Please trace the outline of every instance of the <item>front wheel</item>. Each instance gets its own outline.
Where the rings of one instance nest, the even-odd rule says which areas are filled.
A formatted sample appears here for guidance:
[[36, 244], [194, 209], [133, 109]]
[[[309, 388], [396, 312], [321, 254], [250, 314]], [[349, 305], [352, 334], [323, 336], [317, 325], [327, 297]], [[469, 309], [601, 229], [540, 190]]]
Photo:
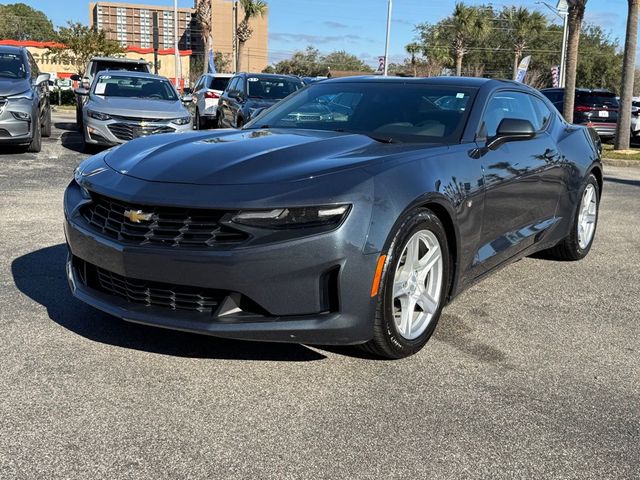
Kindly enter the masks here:
[[389, 247], [384, 264], [374, 322], [374, 337], [362, 347], [371, 353], [381, 357], [397, 359], [414, 354], [424, 346], [434, 332], [448, 293], [451, 273], [451, 262], [445, 230], [441, 222], [433, 212], [427, 209], [421, 208], [412, 211], [404, 219], [396, 231]]
[[42, 136], [41, 125], [39, 119], [33, 123], [33, 134], [31, 142], [27, 148], [27, 152], [33, 153], [37, 153], [41, 151], [42, 140]]
[[598, 183], [594, 175], [591, 174], [582, 190], [579, 203], [578, 203], [570, 233], [557, 245], [551, 249], [545, 252], [550, 257], [559, 260], [564, 260], [573, 261], [582, 259], [589, 253], [594, 239], [597, 225], [600, 195]]
[[42, 136], [47, 138], [51, 136], [52, 130], [51, 108], [50, 107], [46, 109], [44, 120], [42, 127]]

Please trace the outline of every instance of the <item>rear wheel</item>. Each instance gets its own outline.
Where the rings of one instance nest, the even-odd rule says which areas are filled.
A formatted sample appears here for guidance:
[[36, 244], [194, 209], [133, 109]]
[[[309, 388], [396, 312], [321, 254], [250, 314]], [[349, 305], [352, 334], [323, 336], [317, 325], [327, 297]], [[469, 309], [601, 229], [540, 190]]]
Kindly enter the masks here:
[[573, 261], [583, 259], [589, 252], [593, 243], [597, 225], [599, 204], [600, 197], [598, 183], [594, 175], [590, 175], [585, 186], [583, 188], [574, 218], [573, 224], [570, 233], [557, 245], [543, 253], [550, 257], [559, 260], [566, 260]]
[[199, 109], [196, 108], [195, 121], [197, 131], [198, 130], [203, 130], [207, 129], [207, 120], [200, 115]]
[[243, 119], [239, 117], [236, 122], [236, 128], [240, 129], [241, 128], [243, 127], [244, 123]]
[[76, 123], [78, 130], [82, 130], [83, 123], [83, 119], [82, 104], [79, 100], [77, 100], [76, 105]]
[[451, 263], [445, 230], [439, 219], [429, 209], [416, 209], [408, 214], [396, 232], [389, 248], [383, 271], [374, 324], [374, 337], [362, 347], [373, 354], [387, 358], [401, 358], [414, 354], [425, 345], [433, 333], [445, 302], [450, 282]]
[[45, 113], [44, 120], [42, 127], [42, 136], [47, 138], [51, 136], [52, 129], [51, 114], [51, 109], [47, 108]]
[[33, 123], [33, 134], [31, 143], [27, 146], [27, 152], [36, 153], [41, 152], [42, 134], [41, 125], [39, 119]]

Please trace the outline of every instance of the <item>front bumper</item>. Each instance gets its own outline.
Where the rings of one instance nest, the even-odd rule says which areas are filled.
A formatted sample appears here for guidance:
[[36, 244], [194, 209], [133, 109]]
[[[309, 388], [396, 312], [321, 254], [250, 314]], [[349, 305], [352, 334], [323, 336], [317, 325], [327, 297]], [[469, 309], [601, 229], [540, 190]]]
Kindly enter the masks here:
[[[31, 100], [23, 99], [16, 100], [10, 99], [5, 100], [0, 100], [0, 143], [25, 144], [29, 144], [32, 139], [31, 127], [32, 121], [32, 104]], [[28, 120], [17, 119], [12, 112], [19, 112], [29, 115]]]
[[[366, 254], [348, 238], [362, 230], [359, 221], [347, 221], [335, 231], [273, 244], [195, 250], [122, 244], [93, 231], [74, 210], [78, 194], [70, 187], [65, 195], [65, 232], [70, 254], [67, 266], [67, 274], [73, 294], [81, 300], [99, 309], [128, 321], [161, 327], [236, 339], [319, 344], [352, 344], [363, 343], [372, 337], [375, 300], [369, 297], [377, 259], [377, 254]], [[77, 259], [127, 278], [220, 290], [228, 296], [212, 314], [179, 310], [133, 302], [93, 287], [84, 280], [77, 269]], [[227, 301], [240, 296], [261, 308], [257, 311], [229, 310]]]
[[161, 122], [145, 123], [133, 121], [112, 119], [106, 121], [102, 121], [89, 117], [85, 112], [83, 123], [83, 130], [85, 142], [90, 144], [110, 146], [121, 144], [139, 137], [163, 133], [181, 133], [193, 131], [192, 122], [184, 125], [178, 125], [168, 122]]

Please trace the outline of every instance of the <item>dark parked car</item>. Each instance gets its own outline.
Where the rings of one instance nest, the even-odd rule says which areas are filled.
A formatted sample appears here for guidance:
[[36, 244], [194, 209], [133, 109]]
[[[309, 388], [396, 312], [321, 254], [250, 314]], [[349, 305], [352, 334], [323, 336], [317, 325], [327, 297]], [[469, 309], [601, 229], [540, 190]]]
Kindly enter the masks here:
[[[259, 116], [242, 129], [146, 137], [90, 158], [79, 166], [65, 194], [65, 229], [69, 247], [68, 278], [75, 297], [128, 321], [231, 338], [321, 344], [361, 344], [375, 354], [396, 359], [417, 352], [431, 336], [444, 306], [461, 291], [505, 264], [536, 252], [564, 260], [579, 260], [588, 254], [594, 240], [603, 173], [594, 130], [566, 123], [543, 95], [527, 86], [511, 81], [448, 77], [421, 79], [358, 77], [324, 81], [309, 86]], [[297, 112], [325, 112], [302, 120]], [[333, 103], [337, 97], [350, 105]]]
[[225, 90], [219, 98], [217, 112], [218, 126], [240, 128], [252, 118], [258, 112], [273, 105], [287, 96], [304, 87], [303, 82], [297, 77], [280, 75], [240, 73], [234, 76], [229, 82]]
[[29, 152], [39, 152], [41, 148], [41, 138], [51, 136], [51, 112], [49, 98], [49, 74], [41, 74], [35, 61], [29, 51], [25, 47], [0, 46], [0, 144], [25, 145]]
[[[574, 117], [574, 123], [591, 127], [603, 138], [613, 138], [615, 134], [618, 116], [619, 104], [617, 97], [614, 93], [604, 90], [576, 89], [575, 94]], [[560, 88], [542, 89], [541, 91], [556, 107], [562, 114], [564, 107], [564, 89]]]

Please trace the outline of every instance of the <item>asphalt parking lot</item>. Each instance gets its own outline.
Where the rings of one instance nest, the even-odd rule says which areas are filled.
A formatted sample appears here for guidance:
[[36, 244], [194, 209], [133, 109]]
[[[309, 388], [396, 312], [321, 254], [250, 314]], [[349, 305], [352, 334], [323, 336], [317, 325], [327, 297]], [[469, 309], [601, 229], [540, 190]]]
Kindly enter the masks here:
[[640, 168], [607, 168], [600, 223], [593, 249], [587, 259], [573, 264], [525, 258], [469, 290], [447, 307], [433, 339], [419, 355], [400, 361], [377, 361], [362, 356], [355, 349], [235, 342], [124, 323], [72, 299], [64, 274], [65, 247], [62, 226], [62, 193], [76, 165], [85, 157], [71, 116], [54, 115], [55, 131], [38, 155], [0, 149], [0, 479], [44, 478], [257, 479], [341, 478], [640, 479]]

